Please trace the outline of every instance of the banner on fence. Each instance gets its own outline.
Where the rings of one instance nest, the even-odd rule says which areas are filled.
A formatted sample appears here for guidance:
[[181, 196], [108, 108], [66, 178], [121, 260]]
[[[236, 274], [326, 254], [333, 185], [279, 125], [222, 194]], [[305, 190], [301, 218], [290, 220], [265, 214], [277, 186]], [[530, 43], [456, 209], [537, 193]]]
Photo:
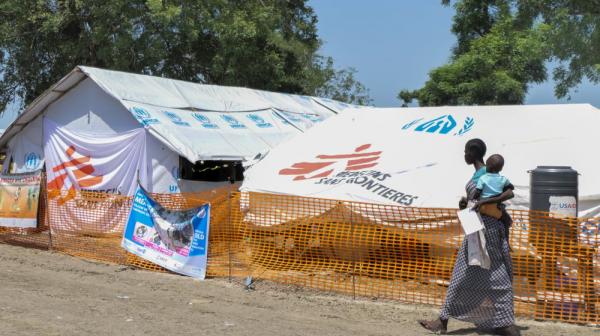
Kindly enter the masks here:
[[200, 207], [187, 210], [169, 210], [163, 207], [151, 198], [141, 187], [136, 192], [125, 230], [122, 245], [127, 251], [156, 264], [172, 271], [200, 279], [204, 279], [206, 273], [210, 212], [210, 205], [206, 204]]
[[0, 175], [0, 226], [7, 227], [32, 228], [37, 227], [38, 202], [39, 198], [41, 178], [41, 174], [39, 171], [35, 173], [31, 173], [10, 175]]

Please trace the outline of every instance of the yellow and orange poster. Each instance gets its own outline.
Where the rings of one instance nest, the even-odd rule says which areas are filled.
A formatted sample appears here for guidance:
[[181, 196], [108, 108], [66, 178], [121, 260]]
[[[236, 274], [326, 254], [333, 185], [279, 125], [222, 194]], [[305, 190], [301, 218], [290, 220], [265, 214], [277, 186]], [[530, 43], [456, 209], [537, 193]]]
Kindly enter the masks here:
[[0, 175], [0, 226], [6, 227], [35, 228], [37, 224], [38, 205], [41, 179], [41, 173], [35, 173], [8, 175]]

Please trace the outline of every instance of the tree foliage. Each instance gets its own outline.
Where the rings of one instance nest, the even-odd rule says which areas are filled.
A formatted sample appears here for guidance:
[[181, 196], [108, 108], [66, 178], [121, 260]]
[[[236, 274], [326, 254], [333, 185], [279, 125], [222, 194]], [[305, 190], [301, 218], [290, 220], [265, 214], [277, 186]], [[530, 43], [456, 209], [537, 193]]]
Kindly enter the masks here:
[[436, 105], [472, 105], [517, 104], [522, 103], [526, 95], [529, 83], [545, 81], [546, 77], [544, 62], [546, 58], [543, 36], [526, 25], [511, 6], [510, 1], [482, 0], [460, 0], [455, 5], [456, 13], [453, 19], [452, 31], [457, 37], [457, 43], [449, 63], [432, 70], [429, 74], [429, 79], [422, 88], [414, 91], [402, 90], [398, 97], [406, 102], [411, 102], [415, 97], [422, 106]]
[[600, 83], [600, 0], [522, 0], [518, 2], [522, 13], [539, 21], [541, 27], [545, 27], [551, 61], [555, 61], [559, 64], [552, 74], [556, 83], [555, 94], [558, 98], [566, 97], [572, 89], [578, 86], [584, 78], [595, 84]]
[[12, 100], [27, 104], [77, 65], [86, 65], [173, 78], [203, 83], [242, 86], [275, 91], [303, 94], [330, 93], [349, 102], [358, 97], [368, 97], [366, 89], [346, 70], [336, 70], [331, 59], [317, 54], [320, 44], [316, 28], [317, 16], [304, 0], [117, 0], [105, 1], [83, 0], [3, 0], [0, 4], [0, 111]]
[[[545, 65], [548, 61], [558, 61], [559, 65], [552, 74], [556, 82], [555, 95], [560, 98], [564, 97], [585, 78], [595, 83], [600, 83], [600, 0], [459, 0], [454, 2], [455, 14], [451, 31], [457, 36], [457, 43], [448, 64], [432, 70], [423, 88], [414, 91], [402, 90], [397, 97], [407, 103], [416, 98], [421, 105], [502, 104], [521, 104], [525, 99], [529, 85], [546, 80], [547, 76]], [[451, 5], [451, 0], [442, 0], [443, 5]]]
[[333, 60], [329, 58], [324, 61], [328, 62], [322, 67], [324, 70], [325, 76], [330, 79], [323, 85], [316, 90], [316, 95], [322, 97], [329, 97], [329, 98], [344, 102], [352, 102], [359, 105], [368, 105], [372, 104], [372, 100], [369, 95], [369, 90], [354, 77], [358, 70], [351, 68], [339, 70], [334, 70], [333, 65]]

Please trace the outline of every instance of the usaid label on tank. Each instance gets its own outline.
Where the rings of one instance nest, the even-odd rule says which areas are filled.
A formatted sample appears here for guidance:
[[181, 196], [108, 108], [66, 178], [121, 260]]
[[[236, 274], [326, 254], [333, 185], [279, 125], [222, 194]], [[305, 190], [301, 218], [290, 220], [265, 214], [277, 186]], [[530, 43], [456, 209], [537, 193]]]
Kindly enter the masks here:
[[206, 204], [198, 208], [180, 211], [168, 210], [149, 197], [143, 189], [138, 187], [124, 232], [122, 246], [129, 252], [172, 271], [204, 280], [206, 272], [210, 214], [210, 205]]
[[575, 196], [550, 196], [549, 200], [550, 204], [549, 212], [558, 217], [577, 217], [577, 202]]

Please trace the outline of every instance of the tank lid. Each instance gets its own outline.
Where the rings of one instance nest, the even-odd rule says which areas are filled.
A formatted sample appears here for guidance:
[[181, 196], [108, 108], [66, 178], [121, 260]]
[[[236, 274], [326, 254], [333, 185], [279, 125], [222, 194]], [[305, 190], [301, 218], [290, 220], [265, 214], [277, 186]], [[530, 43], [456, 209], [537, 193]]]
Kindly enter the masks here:
[[573, 173], [577, 173], [576, 169], [575, 171], [571, 166], [538, 166], [533, 170], [528, 172], [561, 172], [565, 173], [566, 172]]

